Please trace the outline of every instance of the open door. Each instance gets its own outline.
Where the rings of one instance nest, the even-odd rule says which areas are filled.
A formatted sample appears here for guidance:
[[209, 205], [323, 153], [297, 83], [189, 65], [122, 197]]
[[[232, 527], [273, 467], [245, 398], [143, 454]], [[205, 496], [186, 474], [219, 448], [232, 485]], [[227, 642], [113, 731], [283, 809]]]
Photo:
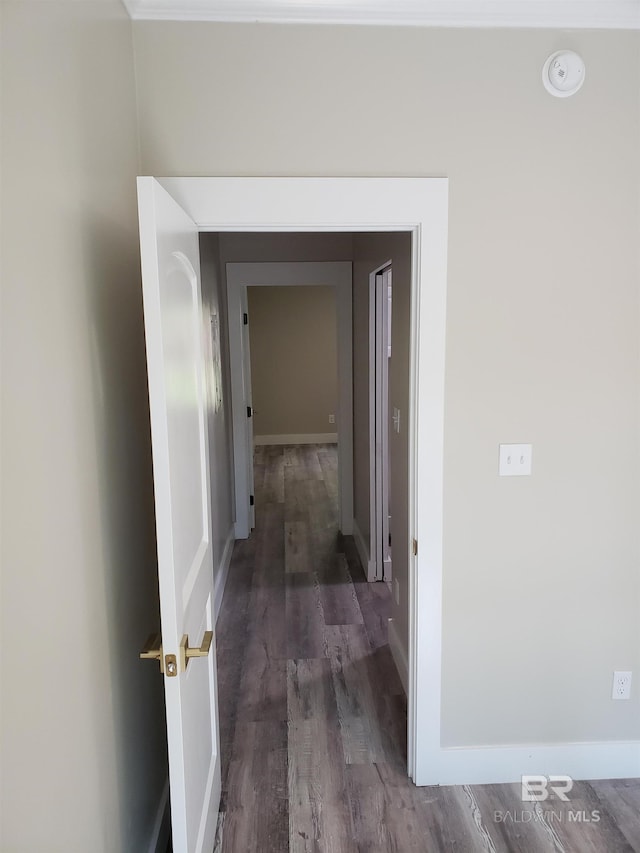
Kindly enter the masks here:
[[230, 268], [236, 265], [227, 264], [227, 287], [229, 346], [231, 377], [231, 403], [233, 423], [233, 448], [235, 483], [235, 536], [236, 540], [248, 538], [255, 526], [254, 487], [254, 475], [253, 460], [254, 456], [253, 415], [251, 380], [250, 342], [247, 286], [243, 284], [239, 286], [231, 286]]
[[240, 293], [242, 312], [242, 371], [244, 402], [247, 417], [245, 437], [246, 441], [246, 457], [248, 461], [247, 470], [247, 485], [249, 497], [249, 527], [250, 531], [255, 528], [254, 471], [254, 442], [251, 368], [250, 343], [250, 332], [247, 287], [242, 287]]
[[377, 429], [380, 436], [381, 449], [379, 470], [380, 478], [378, 497], [378, 510], [382, 528], [381, 549], [379, 563], [382, 567], [382, 579], [387, 582], [392, 581], [391, 536], [390, 468], [389, 431], [389, 371], [391, 355], [392, 287], [392, 270], [389, 266], [377, 277], [376, 308], [379, 327], [379, 339], [377, 345], [377, 369], [380, 385], [377, 403], [378, 415]]
[[151, 637], [140, 656], [158, 659], [165, 687], [173, 853], [198, 853], [213, 850], [221, 787], [214, 631], [209, 465], [203, 325], [199, 265], [198, 229], [191, 219], [154, 178], [138, 178], [138, 190], [144, 309], [152, 440], [161, 624], [161, 636]]
[[392, 301], [392, 269], [389, 263], [370, 273], [369, 300], [369, 419], [370, 491], [370, 527], [368, 581], [392, 581], [390, 471], [389, 433], [390, 429], [389, 394], [389, 372], [391, 355]]

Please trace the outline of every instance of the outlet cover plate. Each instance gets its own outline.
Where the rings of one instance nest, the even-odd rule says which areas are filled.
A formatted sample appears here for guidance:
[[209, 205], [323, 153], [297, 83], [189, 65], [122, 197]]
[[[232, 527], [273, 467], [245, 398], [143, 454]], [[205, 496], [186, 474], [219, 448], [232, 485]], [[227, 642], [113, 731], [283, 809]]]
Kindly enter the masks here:
[[612, 699], [617, 700], [623, 700], [630, 699], [631, 691], [632, 671], [615, 671], [613, 678]]

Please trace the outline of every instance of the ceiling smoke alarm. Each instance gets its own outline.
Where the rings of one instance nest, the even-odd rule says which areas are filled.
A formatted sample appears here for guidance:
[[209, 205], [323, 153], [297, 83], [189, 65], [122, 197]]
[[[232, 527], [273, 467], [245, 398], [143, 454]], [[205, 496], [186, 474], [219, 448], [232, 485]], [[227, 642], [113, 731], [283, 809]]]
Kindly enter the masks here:
[[558, 51], [547, 58], [543, 67], [542, 76], [545, 89], [555, 97], [568, 97], [576, 93], [583, 85], [585, 74], [584, 62], [579, 55], [571, 51]]

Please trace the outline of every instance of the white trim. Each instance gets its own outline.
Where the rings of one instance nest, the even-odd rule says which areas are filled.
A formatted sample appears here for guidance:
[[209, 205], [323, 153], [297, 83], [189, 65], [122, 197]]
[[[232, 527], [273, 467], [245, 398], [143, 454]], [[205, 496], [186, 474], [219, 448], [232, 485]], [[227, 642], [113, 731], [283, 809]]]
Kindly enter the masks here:
[[412, 238], [412, 269], [410, 349], [410, 384], [408, 422], [409, 434], [409, 535], [418, 542], [416, 553], [409, 543], [408, 602], [408, 770], [416, 784], [424, 784], [431, 771], [429, 764], [434, 751], [440, 750], [441, 716], [442, 619], [443, 530], [445, 355], [448, 218], [448, 194], [444, 193], [438, 215], [424, 220]]
[[230, 350], [236, 516], [236, 538], [247, 539], [251, 528], [247, 514], [249, 510], [249, 473], [252, 463], [247, 457], [247, 443], [244, 438], [247, 422], [245, 409], [250, 391], [241, 370], [242, 352], [239, 337], [244, 328], [241, 324], [242, 304], [246, 305], [247, 286], [331, 286], [335, 288], [336, 305], [338, 382], [338, 399], [337, 420], [339, 516], [341, 533], [348, 535], [352, 533], [353, 508], [353, 392], [352, 369], [352, 261], [332, 262], [232, 263], [226, 263], [229, 345]]
[[133, 20], [167, 20], [229, 22], [305, 23], [422, 26], [427, 27], [516, 28], [640, 29], [640, 9], [637, 0], [307, 0], [295, 3], [290, 0], [123, 0]]
[[266, 435], [254, 436], [254, 446], [283, 445], [298, 445], [321, 444], [338, 444], [338, 433], [324, 433], [312, 434], [294, 434]]
[[447, 748], [440, 749], [434, 766], [425, 776], [426, 784], [431, 784], [427, 779], [436, 777], [441, 785], [507, 783], [520, 782], [521, 775], [531, 773], [546, 775], [567, 774], [576, 780], [595, 779], [636, 778], [640, 773], [640, 741], [624, 742], [608, 742], [573, 743]]
[[400, 641], [393, 618], [388, 618], [388, 640], [391, 653], [402, 684], [406, 695], [408, 691], [408, 661], [406, 652]]
[[169, 842], [170, 834], [169, 784], [169, 780], [167, 777], [158, 805], [148, 848], [149, 853], [166, 853]]
[[214, 595], [214, 621], [217, 622], [225, 590], [233, 549], [235, 542], [235, 527], [233, 524], [228, 533], [225, 545], [216, 576]]
[[369, 342], [368, 364], [369, 416], [369, 553], [371, 557], [367, 567], [368, 581], [373, 582], [378, 579], [377, 560], [377, 473], [376, 450], [376, 396], [377, 392], [376, 377], [376, 277], [378, 272], [382, 270], [384, 266], [372, 271], [369, 275], [369, 324], [368, 328]]
[[411, 537], [419, 540], [419, 557], [409, 557], [409, 585], [408, 770], [413, 779], [423, 785], [433, 772], [429, 764], [440, 751], [440, 702], [442, 577], [444, 388], [447, 258], [448, 179], [442, 178], [186, 178], [157, 179], [203, 231], [324, 232], [410, 231], [412, 236], [412, 307], [410, 404], [408, 413], [410, 486], [407, 555]]
[[[353, 520], [353, 535], [356, 546], [363, 570], [367, 575], [369, 581], [375, 581], [375, 565], [372, 563], [366, 542], [355, 518]], [[372, 577], [372, 572], [374, 573]]]

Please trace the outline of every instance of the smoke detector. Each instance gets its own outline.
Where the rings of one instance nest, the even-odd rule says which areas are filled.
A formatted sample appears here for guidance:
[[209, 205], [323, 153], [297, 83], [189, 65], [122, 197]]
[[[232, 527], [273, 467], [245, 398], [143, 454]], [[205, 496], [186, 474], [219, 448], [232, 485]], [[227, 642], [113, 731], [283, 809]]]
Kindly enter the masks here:
[[585, 74], [584, 62], [579, 55], [571, 51], [557, 51], [548, 57], [543, 67], [542, 78], [546, 90], [555, 97], [568, 97], [576, 93], [583, 85]]

